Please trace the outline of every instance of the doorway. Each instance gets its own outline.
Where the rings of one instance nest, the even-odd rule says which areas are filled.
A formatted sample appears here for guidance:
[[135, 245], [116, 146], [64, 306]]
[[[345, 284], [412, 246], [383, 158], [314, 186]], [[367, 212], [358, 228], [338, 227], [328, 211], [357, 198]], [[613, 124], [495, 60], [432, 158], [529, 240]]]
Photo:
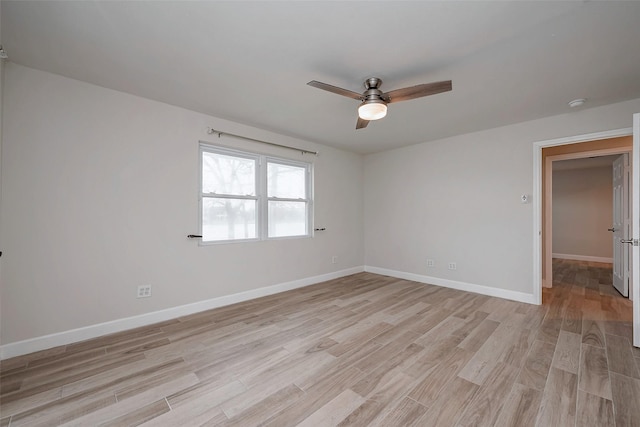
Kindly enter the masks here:
[[[608, 131], [536, 142], [533, 145], [533, 210], [533, 296], [536, 303], [541, 305], [543, 284], [548, 281], [551, 265], [551, 248], [549, 236], [546, 235], [548, 230], [544, 223], [549, 223], [546, 217], [549, 212], [543, 197], [543, 191], [549, 184], [549, 180], [545, 179], [547, 174], [547, 159], [543, 157], [543, 149], [554, 147], [560, 153], [568, 154], [574, 151], [571, 147], [578, 143], [603, 144], [598, 149], [610, 148], [611, 144], [602, 140], [615, 139], [633, 135], [632, 144], [632, 183], [640, 182], [640, 126], [640, 114], [634, 114], [633, 119], [633, 127]], [[634, 295], [640, 295], [640, 276], [634, 273], [640, 271], [640, 247], [636, 244], [640, 238], [640, 187], [632, 185], [632, 214], [633, 234], [628, 243], [633, 243], [632, 254], [631, 282]], [[633, 345], [640, 347], [640, 304], [633, 302]]]
[[[574, 286], [584, 286], [597, 294], [623, 298], [628, 297], [628, 245], [619, 243], [620, 239], [629, 236], [628, 179], [622, 179], [623, 175], [629, 173], [628, 162], [629, 155], [624, 153], [556, 160], [552, 155], [552, 192], [544, 196], [551, 201], [552, 223], [550, 228], [552, 249], [551, 288], [558, 283], [575, 281]], [[624, 209], [616, 202], [624, 202]]]
[[631, 152], [632, 146], [632, 136], [627, 135], [608, 138], [588, 140], [581, 142], [558, 145], [542, 148], [542, 177], [543, 185], [541, 194], [543, 215], [541, 227], [542, 249], [543, 254], [542, 263], [542, 287], [552, 287], [553, 232], [553, 208], [552, 204], [553, 168], [553, 162], [566, 160], [585, 159], [610, 155], [618, 155]]

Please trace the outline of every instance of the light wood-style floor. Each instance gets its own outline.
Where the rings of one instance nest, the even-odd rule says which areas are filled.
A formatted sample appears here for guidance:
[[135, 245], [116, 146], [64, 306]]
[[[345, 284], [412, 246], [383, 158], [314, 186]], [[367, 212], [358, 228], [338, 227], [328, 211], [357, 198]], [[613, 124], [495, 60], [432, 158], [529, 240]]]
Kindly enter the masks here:
[[610, 290], [610, 269], [603, 265], [564, 261], [555, 263], [555, 287], [544, 291], [544, 306], [535, 306], [366, 273], [360, 274], [131, 331], [4, 361], [1, 366], [0, 426], [130, 426], [266, 425], [271, 426], [554, 426], [640, 425], [640, 351], [631, 347], [631, 303]]

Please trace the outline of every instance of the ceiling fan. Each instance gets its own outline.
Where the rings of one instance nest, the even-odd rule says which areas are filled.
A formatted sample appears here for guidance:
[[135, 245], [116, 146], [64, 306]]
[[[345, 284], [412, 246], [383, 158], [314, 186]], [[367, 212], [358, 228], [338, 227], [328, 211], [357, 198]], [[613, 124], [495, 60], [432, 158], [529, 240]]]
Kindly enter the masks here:
[[362, 94], [314, 80], [307, 83], [308, 85], [334, 93], [358, 100], [362, 102], [358, 108], [358, 117], [356, 129], [364, 128], [368, 125], [369, 121], [381, 119], [386, 116], [387, 110], [387, 104], [397, 102], [404, 101], [445, 92], [452, 90], [452, 81], [450, 80], [417, 85], [395, 90], [385, 93], [379, 89], [382, 84], [382, 80], [375, 77], [371, 77], [364, 81], [365, 90]]

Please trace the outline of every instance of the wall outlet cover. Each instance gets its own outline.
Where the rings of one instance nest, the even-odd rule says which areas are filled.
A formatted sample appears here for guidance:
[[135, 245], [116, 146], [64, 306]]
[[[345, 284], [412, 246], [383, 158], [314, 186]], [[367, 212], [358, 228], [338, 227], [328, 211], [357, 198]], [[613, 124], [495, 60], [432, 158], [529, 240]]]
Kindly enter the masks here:
[[151, 285], [141, 285], [143, 286], [138, 286], [137, 291], [137, 298], [144, 298], [151, 297]]

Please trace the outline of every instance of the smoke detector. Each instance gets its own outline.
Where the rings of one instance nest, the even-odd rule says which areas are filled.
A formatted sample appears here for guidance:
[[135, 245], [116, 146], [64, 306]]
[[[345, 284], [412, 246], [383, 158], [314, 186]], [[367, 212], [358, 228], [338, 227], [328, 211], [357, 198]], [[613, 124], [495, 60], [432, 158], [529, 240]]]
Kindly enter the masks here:
[[577, 99], [573, 100], [568, 103], [569, 107], [574, 108], [579, 107], [585, 104], [586, 100], [587, 99], [582, 98], [581, 99]]

